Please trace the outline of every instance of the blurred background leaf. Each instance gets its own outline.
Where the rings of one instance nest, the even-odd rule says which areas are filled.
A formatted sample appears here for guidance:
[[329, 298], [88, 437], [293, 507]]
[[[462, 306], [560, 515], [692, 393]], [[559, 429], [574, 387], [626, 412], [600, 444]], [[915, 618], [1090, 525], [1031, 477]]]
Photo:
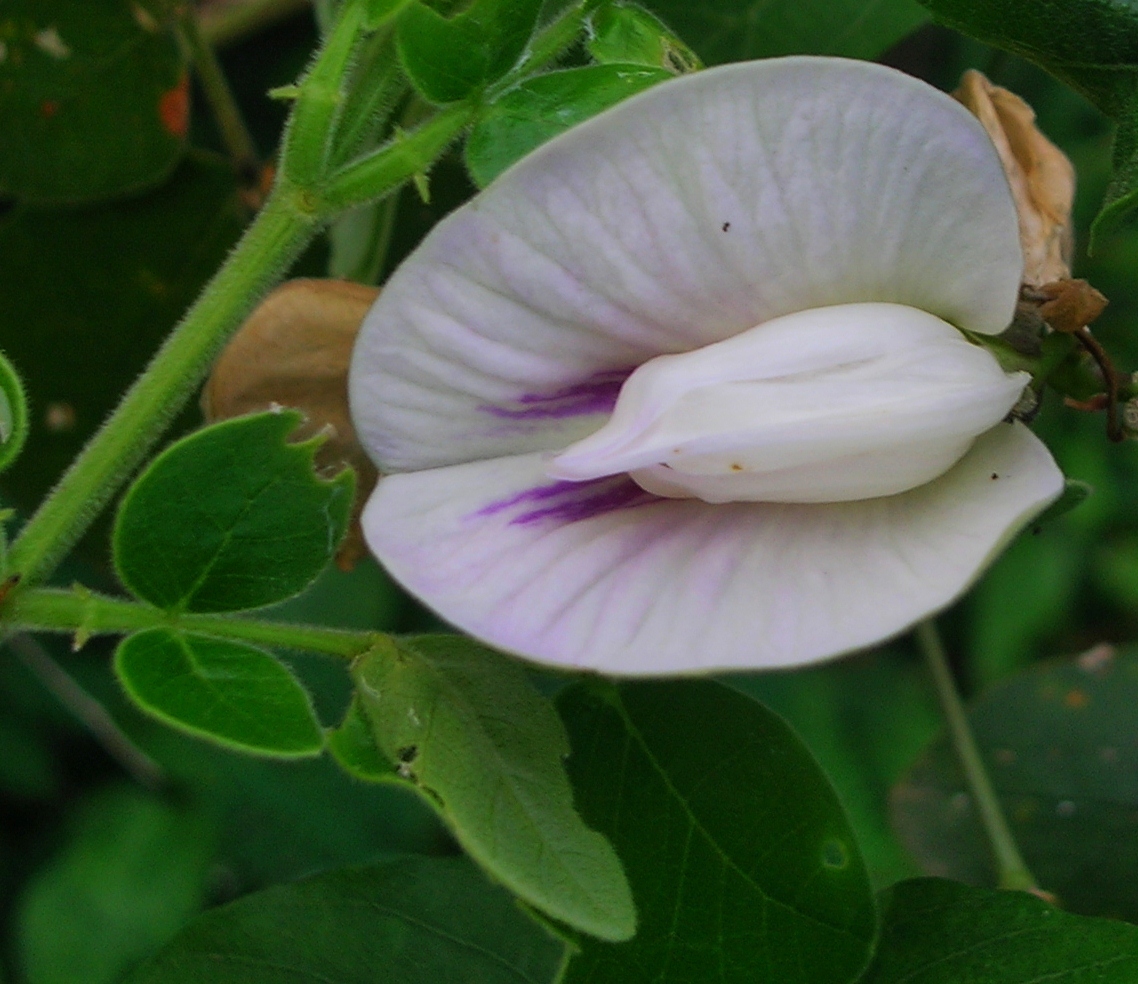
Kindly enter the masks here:
[[708, 64], [791, 54], [834, 55], [859, 58], [876, 58], [928, 19], [928, 14], [913, 0], [704, 0], [698, 4], [682, 0], [648, 0], [644, 5], [656, 14]]
[[51, 204], [89, 202], [137, 192], [156, 185], [169, 175], [184, 151], [189, 124], [189, 80], [186, 62], [173, 27], [173, 7], [164, 0], [138, 0], [91, 3], [86, 0], [7, 0], [3, 13], [0, 70], [0, 130], [6, 137], [0, 144], [0, 191], [29, 202]]
[[212, 855], [215, 833], [210, 822], [196, 811], [176, 807], [138, 789], [114, 785], [86, 796], [77, 806], [66, 839], [55, 856], [24, 886], [16, 913], [16, 930], [23, 975], [28, 984], [113, 984], [127, 968], [173, 936], [199, 908], [205, 896], [207, 870]]
[[[969, 716], [1018, 843], [1041, 886], [1057, 895], [1065, 908], [1081, 913], [1138, 921], [1138, 744], [1134, 740], [1138, 701], [1138, 652], [1129, 650], [1117, 655], [1108, 647], [1099, 647], [1072, 661], [1044, 663], [1026, 670], [981, 695], [970, 705]], [[900, 835], [925, 872], [980, 885], [995, 885], [988, 850], [951, 748], [941, 736], [921, 756], [893, 791], [892, 813]]]

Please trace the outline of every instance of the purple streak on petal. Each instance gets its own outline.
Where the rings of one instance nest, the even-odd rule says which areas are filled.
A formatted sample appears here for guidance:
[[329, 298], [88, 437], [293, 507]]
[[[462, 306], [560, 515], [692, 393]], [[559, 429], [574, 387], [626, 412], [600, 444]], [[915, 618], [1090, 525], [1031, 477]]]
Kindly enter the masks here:
[[512, 508], [521, 507], [520, 511], [510, 519], [509, 525], [529, 525], [544, 521], [565, 524], [595, 517], [619, 509], [640, 507], [665, 500], [645, 491], [624, 474], [580, 482], [559, 481], [529, 489], [507, 499], [492, 503], [479, 511], [476, 515], [485, 516], [495, 515]]
[[592, 414], [610, 413], [614, 407], [621, 387], [633, 370], [627, 368], [597, 373], [580, 383], [570, 385], [549, 393], [526, 393], [517, 398], [515, 408], [487, 405], [480, 407], [482, 411], [499, 418], [522, 420], [560, 418]]

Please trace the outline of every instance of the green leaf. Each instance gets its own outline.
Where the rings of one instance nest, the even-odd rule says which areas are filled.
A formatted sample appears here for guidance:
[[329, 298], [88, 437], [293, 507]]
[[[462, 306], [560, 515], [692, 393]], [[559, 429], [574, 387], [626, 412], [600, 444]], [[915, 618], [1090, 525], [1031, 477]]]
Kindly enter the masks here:
[[919, 0], [938, 21], [996, 47], [1007, 49], [1043, 67], [1085, 95], [1108, 115], [1116, 116], [1131, 102], [1138, 63], [1138, 7], [1130, 0], [1068, 0], [1040, 5], [1039, 0]]
[[1066, 479], [1062, 495], [1032, 522], [1032, 528], [1042, 527], [1076, 508], [1086, 501], [1094, 493], [1094, 487], [1087, 482], [1075, 479]]
[[330, 731], [327, 736], [327, 749], [336, 761], [349, 775], [365, 781], [376, 782], [388, 781], [398, 776], [396, 769], [377, 747], [370, 722], [360, 707], [359, 696], [354, 696], [339, 727]]
[[[1041, 887], [1058, 895], [1064, 907], [1083, 914], [1138, 919], [1138, 845], [1132, 833], [1138, 804], [1138, 746], [1134, 741], [1134, 709], [1138, 704], [1138, 652], [1114, 655], [1109, 648], [1099, 648], [1074, 661], [1043, 664], [1009, 679], [972, 703], [968, 713], [1014, 835]], [[995, 885], [989, 852], [951, 748], [943, 737], [928, 748], [892, 794], [893, 819], [907, 846], [924, 870], [976, 884]]]
[[129, 489], [118, 510], [113, 540], [116, 568], [124, 584], [140, 598], [169, 611], [213, 612], [257, 608], [299, 593], [317, 576], [333, 554], [346, 529], [354, 485], [354, 473], [346, 470], [330, 481], [313, 474], [313, 457], [320, 440], [290, 445], [286, 440], [303, 418], [294, 410], [241, 417], [209, 426], [175, 443], [158, 456]]
[[541, 0], [477, 0], [465, 11], [448, 19], [422, 2], [418, 0], [402, 13], [399, 21], [397, 43], [400, 59], [415, 87], [429, 100], [436, 103], [448, 103], [463, 99], [506, 74], [520, 59], [533, 32], [542, 4]]
[[877, 955], [862, 984], [1098, 984], [1132, 984], [1138, 980], [1138, 928], [1119, 922], [1070, 915], [1027, 893], [976, 889], [940, 879], [919, 879], [898, 884], [882, 895], [883, 928]]
[[271, 654], [248, 645], [156, 627], [125, 638], [115, 653], [115, 670], [124, 689], [147, 712], [177, 728], [240, 751], [278, 757], [294, 757], [320, 754], [324, 739], [307, 693], [293, 675]]
[[[1112, 157], [1113, 174], [1105, 195], [1103, 205], [1091, 227], [1091, 250], [1101, 237], [1116, 229], [1130, 218], [1138, 206], [1138, 95], [1132, 95], [1131, 100], [1119, 116]], [[1138, 86], [1138, 78], [1131, 83]]]
[[155, 0], [91, 4], [90, 0], [6, 0], [4, 11], [0, 65], [0, 130], [6, 137], [0, 144], [0, 191], [36, 203], [78, 203], [134, 192], [156, 185], [169, 175], [184, 150], [188, 121], [189, 82], [185, 63], [167, 11]]
[[574, 748], [568, 767], [583, 817], [611, 838], [626, 867], [641, 918], [638, 935], [619, 946], [584, 940], [565, 977], [566, 984], [663, 984], [714, 981], [724, 984], [838, 984], [856, 979], [871, 955], [876, 933], [875, 903], [855, 837], [827, 780], [802, 743], [782, 720], [746, 696], [712, 681], [631, 684], [605, 689], [576, 686], [558, 700]]
[[523, 82], [488, 107], [469, 136], [464, 150], [467, 166], [478, 187], [484, 187], [512, 164], [549, 139], [627, 98], [674, 76], [664, 69], [632, 65], [596, 65], [544, 74]]
[[507, 892], [490, 884], [467, 860], [407, 857], [364, 868], [334, 871], [296, 883], [272, 887], [205, 914], [193, 923], [167, 948], [127, 977], [124, 984], [475, 984], [545, 984], [554, 980], [564, 959], [564, 947], [524, 915]]
[[890, 822], [887, 800], [891, 786], [938, 731], [944, 722], [922, 664], [912, 659], [908, 652], [885, 650], [832, 661], [824, 665], [746, 675], [733, 675], [725, 682], [756, 699], [786, 720], [814, 755], [829, 778], [854, 828], [874, 886], [880, 888], [920, 873], [904, 849]]
[[858, 58], [875, 58], [928, 19], [928, 15], [912, 0], [700, 0], [646, 0], [644, 5], [656, 13], [709, 64], [791, 54], [835, 55]]
[[617, 0], [603, 5], [591, 16], [589, 36], [586, 45], [589, 54], [599, 63], [633, 64], [666, 69], [675, 74], [692, 71], [701, 67], [698, 57], [656, 17], [638, 5]]
[[1119, 123], [1114, 152], [1114, 175], [1102, 210], [1092, 226], [1092, 243], [1131, 215], [1138, 204], [1138, 6], [1129, 0], [1069, 0], [1041, 5], [1037, 0], [920, 0], [940, 22], [996, 47], [1003, 48], [1040, 65], [1079, 92]]
[[1023, 669], [1033, 661], [1041, 643], [1067, 623], [1079, 588], [1078, 574], [1086, 553], [1085, 542], [1068, 528], [1056, 526], [1019, 536], [985, 574], [969, 600], [971, 612], [967, 650], [975, 655], [971, 664], [977, 686], [987, 686]]
[[138, 790], [125, 787], [108, 789], [88, 797], [70, 825], [63, 849], [30, 879], [19, 902], [15, 923], [20, 959], [26, 984], [115, 984], [124, 971], [168, 941], [202, 904], [214, 835], [200, 817], [180, 810]]
[[7, 468], [19, 454], [26, 439], [29, 427], [26, 396], [23, 385], [13, 366], [4, 355], [0, 352], [0, 470]]
[[[45, 211], [19, 206], [0, 219], [0, 346], [23, 374], [33, 414], [29, 438], [36, 453], [23, 455], [0, 477], [6, 501], [27, 511], [35, 507], [115, 404], [235, 242], [249, 215], [238, 194], [231, 164], [216, 156], [192, 152], [162, 188], [140, 199], [79, 210]], [[100, 564], [106, 560], [105, 535], [97, 547]]]
[[359, 698], [374, 727], [377, 744], [440, 813], [466, 851], [496, 879], [531, 904], [568, 925], [605, 939], [627, 939], [635, 931], [635, 912], [620, 862], [603, 836], [587, 828], [573, 808], [572, 793], [562, 765], [569, 744], [553, 706], [532, 688], [520, 663], [460, 637], [420, 635], [368, 655], [355, 665]]

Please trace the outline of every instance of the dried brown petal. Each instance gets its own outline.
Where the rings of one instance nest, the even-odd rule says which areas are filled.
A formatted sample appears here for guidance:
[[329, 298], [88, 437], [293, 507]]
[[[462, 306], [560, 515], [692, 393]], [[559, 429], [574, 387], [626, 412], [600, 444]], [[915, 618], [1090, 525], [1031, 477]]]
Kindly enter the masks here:
[[295, 435], [299, 440], [323, 432], [331, 435], [316, 455], [317, 466], [332, 472], [350, 464], [357, 472], [357, 495], [351, 526], [335, 560], [342, 569], [350, 569], [366, 551], [359, 525], [359, 513], [377, 479], [376, 469], [359, 446], [348, 411], [347, 372], [354, 340], [366, 312], [378, 294], [378, 289], [336, 280], [298, 279], [284, 283], [257, 307], [221, 353], [202, 392], [202, 408], [207, 420], [214, 421], [282, 406], [299, 408], [308, 418]]
[[960, 87], [953, 95], [980, 120], [994, 143], [1004, 167], [1017, 206], [1021, 241], [1025, 259], [1024, 283], [1038, 285], [1070, 277], [1073, 245], [1071, 214], [1075, 189], [1075, 171], [1068, 158], [1037, 129], [1033, 110], [1024, 100], [1007, 90], [994, 85], [981, 73], [970, 70], [963, 76]]
[[1039, 295], [1043, 300], [1039, 307], [1039, 313], [1053, 330], [1065, 333], [1074, 333], [1094, 322], [1102, 313], [1108, 304], [1108, 299], [1084, 279], [1058, 281], [1042, 285], [1039, 289]]

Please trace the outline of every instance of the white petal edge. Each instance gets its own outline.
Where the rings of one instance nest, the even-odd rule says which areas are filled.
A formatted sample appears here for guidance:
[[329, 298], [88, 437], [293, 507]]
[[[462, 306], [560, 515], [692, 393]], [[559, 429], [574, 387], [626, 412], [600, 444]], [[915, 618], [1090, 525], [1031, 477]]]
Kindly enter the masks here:
[[710, 505], [689, 500], [667, 500], [569, 522], [516, 522], [520, 508], [501, 505], [546, 483], [543, 454], [533, 454], [383, 478], [366, 508], [362, 526], [372, 549], [395, 578], [452, 624], [502, 649], [542, 663], [621, 676], [678, 675], [794, 666], [823, 660], [885, 640], [949, 605], [964, 592], [1009, 539], [1062, 492], [1063, 477], [1044, 445], [1021, 424], [1001, 424], [983, 436], [961, 461], [938, 480], [899, 496], [858, 502], [812, 505], [750, 504]]
[[357, 431], [382, 471], [406, 471], [566, 445], [598, 426], [588, 399], [547, 398], [664, 353], [688, 350], [721, 340], [776, 316], [830, 304], [881, 300], [915, 306], [975, 332], [998, 332], [1010, 321], [1023, 268], [1015, 210], [997, 154], [979, 123], [956, 101], [915, 79], [879, 65], [828, 58], [796, 57], [712, 68], [663, 84], [605, 112], [538, 149], [438, 226], [392, 277], [363, 325], [352, 366], [351, 397]]

